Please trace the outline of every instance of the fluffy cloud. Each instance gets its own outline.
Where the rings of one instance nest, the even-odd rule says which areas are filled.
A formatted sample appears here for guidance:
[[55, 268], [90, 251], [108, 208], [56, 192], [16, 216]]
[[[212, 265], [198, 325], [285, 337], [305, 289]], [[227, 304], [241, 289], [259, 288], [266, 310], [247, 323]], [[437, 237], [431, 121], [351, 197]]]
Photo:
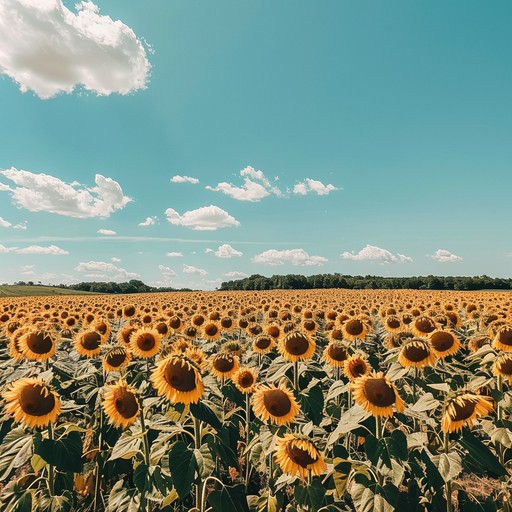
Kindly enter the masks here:
[[206, 270], [189, 265], [184, 264], [183, 267], [183, 273], [190, 274], [195, 274], [199, 275], [204, 276], [208, 275], [208, 272]]
[[77, 13], [72, 12], [59, 0], [3, 0], [0, 4], [0, 73], [7, 75], [18, 84], [22, 93], [31, 90], [41, 98], [46, 99], [61, 93], [71, 93], [77, 85], [101, 95], [115, 93], [126, 94], [146, 87], [150, 66], [144, 47], [131, 28], [121, 22], [99, 14], [99, 8], [91, 1], [83, 1], [76, 4]]
[[219, 246], [217, 250], [208, 249], [204, 252], [211, 253], [220, 258], [226, 258], [239, 257], [243, 255], [243, 253], [236, 250], [228, 244], [224, 244]]
[[239, 279], [249, 277], [246, 273], [238, 271], [231, 271], [226, 273], [225, 272], [224, 276], [227, 277], [234, 279]]
[[271, 249], [255, 256], [251, 261], [255, 263], [274, 266], [283, 265], [286, 263], [290, 263], [296, 266], [320, 266], [327, 262], [327, 258], [320, 256], [310, 256], [307, 252], [302, 249], [280, 250], [282, 251]]
[[12, 226], [12, 224], [1, 217], [0, 218], [0, 227], [7, 228], [8, 228]]
[[445, 263], [446, 262], [454, 262], [462, 260], [462, 257], [453, 254], [447, 250], [442, 249], [436, 250], [430, 257], [436, 261]]
[[93, 272], [96, 276], [101, 273], [101, 278], [109, 277], [115, 279], [131, 279], [140, 278], [139, 274], [130, 272], [122, 268], [120, 268], [111, 263], [98, 261], [90, 261], [88, 262], [82, 262], [74, 269], [79, 272], [87, 272], [86, 276], [91, 277]]
[[68, 184], [55, 177], [43, 173], [37, 174], [28, 171], [11, 168], [7, 170], [0, 171], [1, 175], [15, 183], [16, 187], [4, 186], [0, 190], [10, 192], [16, 206], [21, 207], [33, 212], [43, 211], [78, 218], [109, 217], [113, 212], [124, 207], [131, 199], [123, 195], [122, 189], [116, 181], [98, 174], [95, 177], [96, 187], [86, 188], [75, 182]]
[[16, 249], [15, 252], [23, 254], [38, 254], [61, 255], [65, 255], [69, 254], [69, 252], [58, 247], [54, 245], [51, 245], [46, 247], [35, 245], [28, 246], [30, 247]]
[[202, 207], [195, 210], [188, 211], [181, 215], [171, 208], [168, 208], [165, 212], [168, 221], [175, 225], [180, 225], [195, 230], [212, 231], [221, 228], [239, 226], [239, 221], [217, 206], [211, 205], [210, 206]]
[[357, 253], [344, 252], [340, 255], [345, 259], [349, 259], [357, 261], [363, 261], [367, 260], [374, 261], [380, 261], [384, 263], [406, 263], [414, 261], [409, 257], [398, 253], [394, 255], [390, 252], [384, 249], [371, 245], [367, 245]]
[[164, 277], [168, 278], [173, 277], [177, 275], [171, 268], [163, 265], [159, 265], [159, 267], [158, 267]]
[[111, 260], [112, 262], [117, 263], [122, 261], [121, 259], [116, 257], [112, 257]]
[[0, 245], [0, 253], [5, 253], [14, 251], [18, 248], [16, 247], [7, 247], [1, 244]]
[[166, 255], [168, 257], [183, 257], [183, 254], [180, 252], [167, 252]]
[[36, 274], [34, 270], [34, 265], [23, 265], [25, 266], [20, 266], [20, 273], [21, 275], [30, 276], [35, 276]]
[[244, 182], [242, 186], [236, 186], [230, 183], [224, 182], [219, 183], [216, 187], [207, 186], [206, 189], [221, 192], [240, 201], [247, 201], [256, 202], [272, 194], [279, 196], [283, 195], [280, 189], [271, 184], [262, 171], [258, 171], [249, 166], [240, 171], [240, 176], [244, 178]]
[[306, 195], [311, 192], [320, 195], [328, 195], [330, 192], [338, 190], [338, 188], [331, 184], [325, 185], [322, 182], [308, 178], [307, 178], [302, 182], [295, 184], [293, 191], [295, 194], [302, 195]]
[[199, 183], [199, 179], [187, 176], [174, 175], [170, 180], [173, 183], [186, 183], [197, 184]]
[[152, 217], [148, 217], [143, 221], [137, 224], [140, 226], [144, 227], [154, 225], [157, 219], [156, 215]]
[[97, 232], [98, 234], [103, 235], [115, 235], [117, 234], [116, 231], [105, 229], [99, 229]]

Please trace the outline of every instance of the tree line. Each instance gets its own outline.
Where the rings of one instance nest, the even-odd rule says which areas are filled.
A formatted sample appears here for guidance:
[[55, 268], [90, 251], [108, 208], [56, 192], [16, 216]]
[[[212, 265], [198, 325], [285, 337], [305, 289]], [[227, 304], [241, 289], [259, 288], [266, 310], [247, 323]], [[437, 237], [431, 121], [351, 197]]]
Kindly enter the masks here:
[[388, 277], [367, 275], [363, 276], [353, 276], [336, 273], [334, 274], [319, 274], [308, 276], [294, 274], [278, 275], [267, 277], [257, 274], [252, 275], [246, 278], [224, 282], [220, 285], [220, 290], [254, 290], [340, 288], [353, 289], [415, 289], [438, 290], [482, 290], [486, 289], [501, 290], [512, 290], [512, 278], [493, 278], [486, 275], [469, 277], [455, 276], [436, 276], [432, 275], [409, 277]]

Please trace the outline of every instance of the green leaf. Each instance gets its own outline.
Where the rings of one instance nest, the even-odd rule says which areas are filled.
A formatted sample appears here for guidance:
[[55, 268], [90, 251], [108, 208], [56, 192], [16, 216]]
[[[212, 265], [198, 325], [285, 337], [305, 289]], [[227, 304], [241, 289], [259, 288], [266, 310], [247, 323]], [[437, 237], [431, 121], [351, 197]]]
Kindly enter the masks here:
[[319, 477], [314, 477], [309, 485], [304, 486], [298, 485], [295, 487], [294, 496], [297, 502], [309, 510], [319, 510], [324, 503], [325, 489], [323, 486]]
[[24, 429], [18, 427], [9, 432], [4, 438], [0, 448], [0, 481], [8, 478], [13, 470], [25, 464], [30, 459], [33, 445], [33, 439], [31, 433], [26, 433]]
[[390, 469], [392, 469], [391, 458], [400, 462], [408, 459], [407, 439], [404, 433], [399, 430], [394, 430], [390, 436], [385, 438], [378, 440], [371, 434], [365, 437], [365, 451], [372, 464], [377, 465], [379, 460]]
[[318, 383], [315, 385], [309, 386], [300, 393], [300, 400], [301, 408], [308, 418], [312, 420], [314, 424], [318, 425], [324, 417], [322, 413], [324, 404], [324, 398], [322, 389]]
[[208, 401], [201, 401], [195, 404], [190, 404], [190, 410], [192, 414], [195, 418], [199, 419], [212, 426], [218, 433], [222, 428], [222, 424], [221, 422]]
[[360, 405], [355, 405], [342, 415], [335, 430], [329, 435], [327, 446], [330, 446], [336, 442], [339, 438], [342, 435], [352, 431], [360, 427], [362, 422], [370, 416], [370, 413], [366, 412]]
[[428, 384], [429, 387], [433, 389], [447, 393], [450, 391], [450, 386], [446, 383], [442, 383], [438, 384]]
[[458, 476], [462, 470], [462, 463], [460, 455], [456, 452], [451, 452], [449, 453], [443, 453], [431, 457], [433, 463], [434, 463], [442, 477], [445, 482], [449, 482]]
[[467, 458], [478, 467], [489, 472], [493, 477], [500, 477], [505, 475], [508, 473], [500, 463], [498, 459], [484, 443], [472, 433], [469, 429], [465, 428], [459, 442], [468, 452]]
[[34, 452], [41, 457], [48, 463], [54, 466], [61, 471], [68, 471], [78, 473], [82, 471], [82, 442], [80, 433], [73, 431], [68, 434], [63, 436], [56, 440], [47, 439], [43, 439], [39, 436], [35, 436], [34, 441]]
[[147, 489], [148, 473], [148, 466], [143, 463], [138, 464], [133, 473], [133, 482], [136, 486], [141, 493], [143, 489]]
[[169, 465], [174, 485], [178, 494], [181, 499], [185, 497], [191, 492], [192, 486], [195, 482], [199, 470], [196, 457], [195, 458], [194, 450], [189, 448], [183, 441], [178, 441], [171, 445], [169, 456]]
[[43, 458], [36, 454], [34, 454], [31, 458], [30, 463], [32, 468], [36, 473], [42, 470], [47, 464], [47, 463]]
[[109, 460], [115, 460], [120, 458], [125, 459], [130, 459], [134, 457], [141, 452], [142, 440], [141, 438], [133, 437], [131, 431], [125, 431], [118, 440], [114, 446], [112, 453]]
[[211, 505], [213, 512], [249, 512], [249, 508], [247, 498], [245, 491], [245, 487], [242, 483], [234, 486], [223, 486], [222, 489], [212, 491], [208, 497], [208, 503]]
[[203, 480], [212, 474], [215, 469], [215, 462], [207, 444], [203, 444], [199, 449], [194, 449], [194, 455], [196, 459], [198, 470]]
[[432, 393], [427, 393], [422, 395], [418, 401], [409, 408], [416, 412], [422, 412], [434, 410], [440, 406], [440, 402], [433, 397]]
[[335, 457], [333, 461], [333, 471], [332, 475], [337, 495], [340, 500], [341, 500], [346, 491], [349, 476], [352, 469], [352, 463], [348, 460], [339, 457]]

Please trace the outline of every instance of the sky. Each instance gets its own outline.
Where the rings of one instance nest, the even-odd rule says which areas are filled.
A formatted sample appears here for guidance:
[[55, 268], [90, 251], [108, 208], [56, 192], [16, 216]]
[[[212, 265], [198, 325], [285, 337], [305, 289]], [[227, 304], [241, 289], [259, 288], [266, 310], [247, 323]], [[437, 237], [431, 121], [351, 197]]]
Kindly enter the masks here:
[[511, 278], [512, 251], [510, 195], [512, 188], [512, 30], [512, 3], [507, 1], [383, 0], [215, 0], [98, 0], [78, 3], [58, 0], [0, 0], [0, 283], [31, 281], [49, 284], [139, 279], [150, 285], [215, 290], [222, 282], [251, 275], [339, 273], [354, 275], [412, 276], [417, 275], [484, 275]]

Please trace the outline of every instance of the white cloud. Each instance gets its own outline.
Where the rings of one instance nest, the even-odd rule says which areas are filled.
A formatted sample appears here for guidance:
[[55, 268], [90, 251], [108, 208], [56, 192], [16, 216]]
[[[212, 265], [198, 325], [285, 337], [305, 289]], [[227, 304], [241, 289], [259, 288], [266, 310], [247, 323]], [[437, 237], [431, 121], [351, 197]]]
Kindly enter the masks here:
[[327, 262], [327, 258], [320, 256], [310, 256], [307, 252], [302, 249], [280, 250], [271, 249], [255, 256], [251, 261], [255, 263], [274, 266], [283, 265], [286, 263], [290, 263], [296, 266], [320, 266]]
[[199, 179], [187, 176], [174, 175], [170, 180], [173, 183], [186, 183], [197, 184], [199, 183]]
[[145, 219], [146, 220], [139, 223], [138, 226], [140, 226], [144, 227], [154, 225], [157, 219], [157, 217], [156, 216], [150, 217], [149, 216]]
[[27, 221], [23, 221], [23, 222], [17, 224], [13, 226], [13, 229], [17, 229], [26, 230], [27, 228]]
[[195, 274], [199, 275], [204, 276], [208, 275], [208, 272], [206, 270], [189, 265], [184, 264], [183, 267], [183, 273], [190, 274]]
[[12, 226], [12, 224], [1, 217], [0, 218], [0, 227], [7, 228], [8, 228]]
[[0, 253], [3, 253], [15, 251], [15, 250], [19, 248], [15, 247], [7, 247], [1, 244], [0, 245]]
[[129, 272], [127, 270], [118, 267], [111, 263], [98, 261], [90, 261], [88, 262], [81, 262], [75, 269], [76, 271], [89, 273], [85, 276], [91, 277], [91, 273], [96, 274], [101, 274], [103, 278], [109, 277], [115, 279], [133, 279], [141, 277], [137, 273]]
[[14, 202], [18, 207], [22, 207], [32, 212], [44, 211], [61, 215], [80, 218], [108, 217], [115, 211], [124, 207], [131, 199], [123, 195], [123, 191], [117, 182], [96, 173], [95, 179], [96, 187], [87, 188], [75, 182], [68, 184], [55, 177], [43, 173], [39, 174], [13, 168], [6, 170], [0, 171], [1, 175], [14, 182], [17, 187], [9, 187], [0, 189], [11, 193]]
[[158, 267], [164, 277], [168, 277], [167, 278], [176, 276], [177, 275], [175, 271], [174, 271], [169, 267], [163, 265], [159, 265]]
[[328, 195], [330, 192], [338, 190], [338, 188], [331, 184], [325, 185], [320, 181], [307, 178], [303, 181], [305, 182], [300, 182], [295, 185], [293, 190], [294, 194], [305, 195], [311, 192], [315, 193], [318, 195]]
[[20, 274], [22, 275], [31, 276], [35, 276], [36, 274], [34, 270], [34, 265], [23, 265], [25, 266], [20, 266]]
[[115, 263], [117, 263], [123, 261], [119, 258], [115, 257], [111, 257], [111, 261]]
[[195, 210], [188, 211], [181, 215], [171, 208], [168, 208], [165, 212], [168, 221], [175, 225], [180, 225], [195, 230], [201, 230], [212, 231], [221, 228], [237, 226], [240, 224], [236, 219], [220, 208], [211, 204], [210, 206], [202, 207]]
[[410, 257], [398, 253], [394, 255], [390, 252], [384, 249], [374, 246], [368, 244], [356, 254], [344, 251], [341, 255], [344, 259], [350, 259], [356, 261], [363, 261], [367, 260], [372, 261], [380, 261], [384, 263], [406, 263], [414, 261]]
[[232, 271], [225, 273], [224, 276], [234, 279], [239, 279], [249, 277], [246, 273], [238, 271]]
[[69, 251], [60, 248], [54, 245], [47, 246], [47, 247], [35, 245], [28, 246], [30, 247], [16, 249], [15, 252], [23, 254], [38, 254], [61, 255], [65, 255], [69, 254]]
[[221, 192], [240, 201], [247, 201], [256, 202], [272, 194], [279, 196], [283, 195], [280, 189], [271, 184], [262, 171], [258, 171], [249, 166], [240, 171], [240, 176], [244, 178], [244, 184], [241, 186], [236, 186], [230, 183], [224, 182], [219, 183], [216, 187], [207, 186], [206, 189]]
[[99, 229], [97, 232], [98, 234], [103, 235], [115, 235], [117, 234], [116, 231], [105, 229]]
[[46, 99], [61, 93], [71, 93], [77, 85], [101, 95], [116, 93], [125, 94], [145, 88], [151, 67], [143, 45], [131, 28], [119, 21], [114, 21], [108, 16], [99, 14], [99, 8], [89, 0], [76, 3], [76, 13], [72, 12], [59, 0], [3, 0], [0, 4], [0, 73], [7, 75], [18, 84], [22, 93], [31, 90], [41, 98]]
[[183, 257], [183, 254], [180, 252], [167, 252], [166, 255], [168, 257]]
[[233, 247], [228, 244], [224, 244], [219, 246], [217, 250], [210, 249], [210, 248], [206, 249], [205, 253], [213, 253], [216, 257], [221, 258], [226, 258], [239, 257], [243, 255], [243, 253], [239, 251], [234, 249]]
[[462, 257], [453, 254], [447, 250], [441, 249], [436, 250], [433, 254], [429, 256], [436, 261], [445, 263], [446, 262], [454, 262], [462, 260]]

